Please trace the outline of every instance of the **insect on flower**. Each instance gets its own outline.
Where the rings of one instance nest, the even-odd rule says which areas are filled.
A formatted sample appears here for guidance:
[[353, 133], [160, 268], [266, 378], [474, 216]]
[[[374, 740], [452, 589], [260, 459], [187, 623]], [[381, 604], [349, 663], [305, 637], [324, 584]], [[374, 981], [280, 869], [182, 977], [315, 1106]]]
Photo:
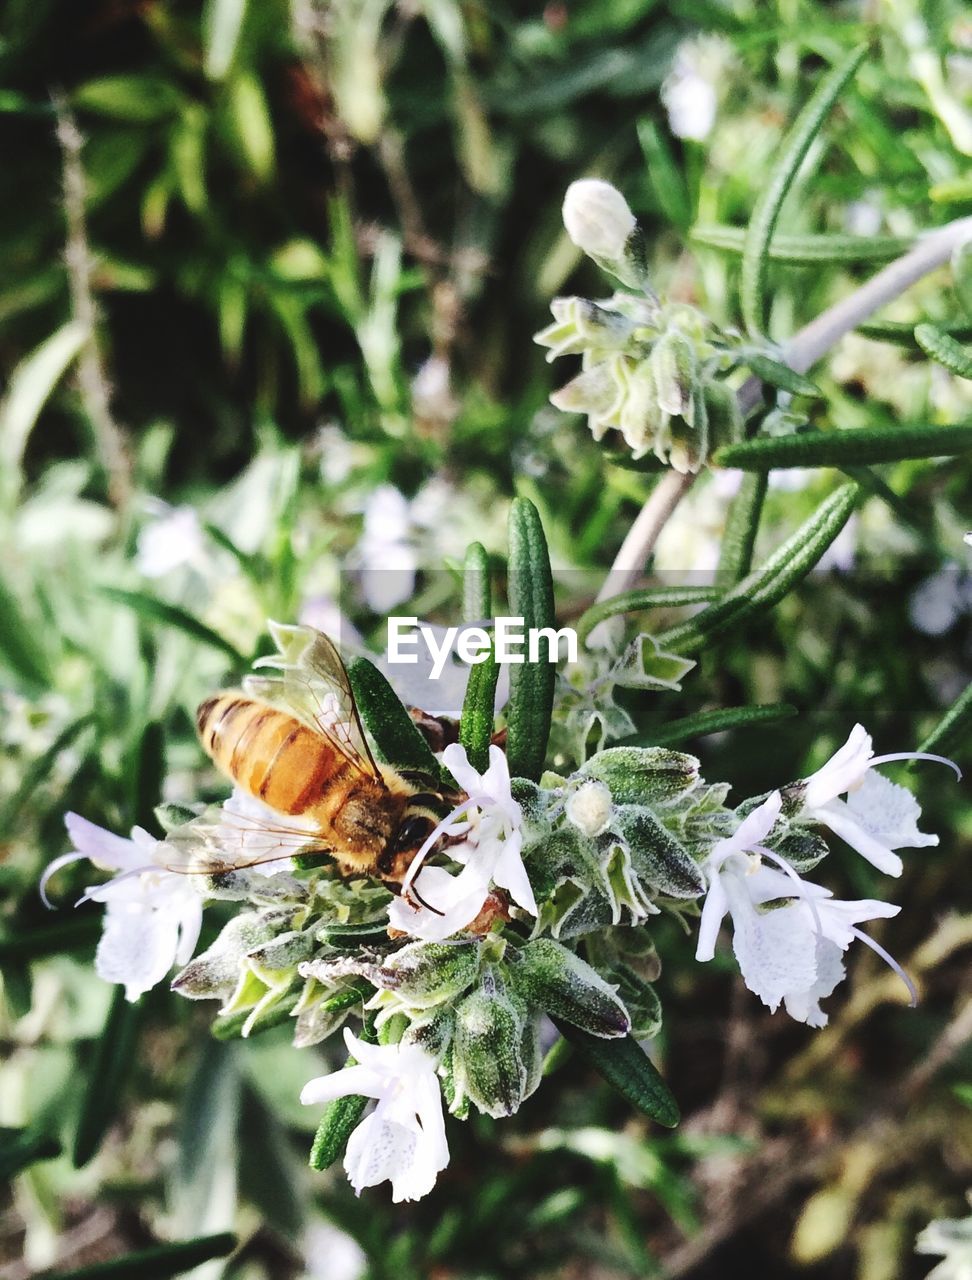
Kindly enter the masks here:
[[[212, 875], [247, 867], [277, 857], [289, 846], [294, 854], [327, 854], [344, 874], [371, 875], [397, 886], [403, 882], [411, 860], [458, 797], [427, 776], [403, 772], [375, 760], [365, 736], [347, 671], [334, 643], [311, 627], [269, 624], [280, 653], [260, 660], [254, 665], [276, 669], [280, 675], [245, 677], [242, 689], [224, 691], [203, 701], [196, 715], [201, 744], [220, 769], [248, 794], [281, 816], [280, 821], [259, 817], [253, 810], [221, 811], [218, 822], [210, 822], [205, 814], [170, 833], [166, 842], [184, 855], [179, 869]], [[290, 827], [285, 817], [300, 819]]]

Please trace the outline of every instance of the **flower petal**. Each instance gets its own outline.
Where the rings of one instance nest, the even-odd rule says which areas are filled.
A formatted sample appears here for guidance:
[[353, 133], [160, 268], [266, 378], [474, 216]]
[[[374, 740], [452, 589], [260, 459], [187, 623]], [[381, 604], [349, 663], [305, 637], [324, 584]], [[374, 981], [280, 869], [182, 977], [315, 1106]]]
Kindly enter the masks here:
[[814, 813], [814, 818], [826, 826], [877, 868], [886, 874], [897, 877], [903, 872], [903, 860], [881, 840], [870, 833], [857, 819], [845, 802], [836, 799]]
[[863, 778], [873, 753], [872, 738], [859, 722], [853, 728], [845, 744], [819, 769], [804, 781], [805, 790], [804, 803], [808, 809], [816, 809], [857, 786]]
[[101, 868], [121, 871], [134, 870], [151, 862], [144, 849], [139, 847], [133, 840], [119, 836], [96, 825], [76, 813], [70, 812], [65, 815], [65, 824], [75, 849], [84, 855]]
[[165, 978], [175, 960], [179, 934], [179, 918], [176, 913], [128, 904], [110, 904], [105, 915], [103, 933], [96, 950], [95, 969], [105, 981], [124, 984], [128, 1001], [134, 1001]]

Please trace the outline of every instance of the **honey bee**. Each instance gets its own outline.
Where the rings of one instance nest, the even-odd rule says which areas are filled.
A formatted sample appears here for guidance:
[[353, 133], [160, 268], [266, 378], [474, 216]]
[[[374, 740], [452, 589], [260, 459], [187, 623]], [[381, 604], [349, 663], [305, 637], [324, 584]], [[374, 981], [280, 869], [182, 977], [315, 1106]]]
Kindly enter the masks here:
[[370, 875], [400, 886], [413, 857], [460, 795], [442, 790], [439, 780], [401, 771], [375, 760], [366, 738], [346, 668], [334, 643], [310, 627], [270, 624], [281, 655], [262, 659], [254, 665], [279, 669], [279, 676], [246, 676], [241, 687], [210, 696], [198, 708], [196, 729], [210, 759], [243, 791], [278, 814], [296, 819], [293, 825], [223, 808], [216, 820], [197, 819], [180, 828], [169, 842], [187, 847], [189, 869], [215, 875], [279, 858], [287, 852], [328, 854], [344, 874]]

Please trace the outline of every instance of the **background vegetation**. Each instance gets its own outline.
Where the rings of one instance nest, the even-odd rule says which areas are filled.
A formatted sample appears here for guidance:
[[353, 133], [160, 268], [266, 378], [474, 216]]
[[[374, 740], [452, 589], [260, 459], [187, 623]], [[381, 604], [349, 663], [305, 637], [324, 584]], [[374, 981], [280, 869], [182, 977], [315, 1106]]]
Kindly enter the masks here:
[[[0, 1257], [11, 1280], [233, 1229], [237, 1251], [204, 1274], [240, 1277], [600, 1276], [773, 1274], [887, 1280], [927, 1274], [912, 1254], [914, 1235], [932, 1216], [959, 1216], [972, 1174], [970, 803], [944, 772], [911, 775], [941, 847], [914, 854], [894, 896], [907, 910], [883, 936], [923, 991], [915, 1013], [871, 954], [858, 955], [827, 1030], [817, 1033], [764, 1013], [723, 963], [700, 971], [674, 927], [657, 931], [666, 1019], [658, 1056], [687, 1117], [674, 1135], [650, 1128], [572, 1058], [512, 1122], [451, 1125], [452, 1163], [427, 1201], [393, 1208], [379, 1191], [354, 1199], [339, 1170], [313, 1176], [303, 1165], [315, 1121], [296, 1097], [322, 1060], [290, 1049], [285, 1027], [238, 1044], [210, 1037], [211, 1011], [157, 990], [130, 1009], [95, 977], [90, 961], [101, 924], [93, 908], [46, 914], [35, 893], [41, 868], [67, 846], [61, 816], [70, 808], [117, 830], [152, 821], [154, 804], [222, 795], [192, 736], [193, 707], [266, 647], [266, 617], [327, 622], [337, 603], [367, 639], [379, 635], [388, 601], [370, 568], [395, 562], [419, 570], [408, 611], [436, 615], [472, 536], [500, 556], [509, 497], [531, 496], [543, 514], [566, 618], [588, 604], [655, 478], [610, 462], [583, 425], [545, 402], [558, 381], [532, 342], [555, 292], [603, 293], [603, 280], [562, 234], [559, 202], [571, 179], [598, 174], [622, 188], [646, 229], [659, 290], [737, 324], [740, 237], [788, 125], [830, 66], [863, 39], [870, 52], [802, 167], [777, 229], [769, 332], [782, 340], [929, 228], [972, 212], [972, 22], [959, 1], [873, 0], [853, 4], [623, 0], [477, 5], [451, 0], [217, 0], [190, 2], [5, 0], [0, 49], [0, 359], [8, 379], [0, 416], [0, 809], [3, 995], [0, 1113], [9, 1186], [0, 1215]], [[884, 751], [914, 749], [968, 682], [972, 593], [961, 536], [970, 525], [968, 457], [884, 464], [829, 562], [770, 613], [707, 649], [683, 690], [628, 699], [641, 736], [707, 707], [788, 701], [798, 718], [691, 741], [707, 772], [750, 795], [819, 765], [860, 718]], [[964, 341], [972, 331], [946, 269], [926, 279], [812, 373], [824, 395], [806, 413], [821, 430], [970, 421], [972, 384], [924, 357], [913, 340], [914, 323], [929, 319]], [[658, 580], [698, 582], [716, 563], [734, 472], [706, 474], [673, 517], [655, 553]], [[758, 537], [757, 564], [846, 477], [825, 468], [775, 473]], [[705, 138], [679, 137], [678, 77], [717, 109]], [[844, 896], [871, 896], [880, 880], [864, 862], [842, 859]]]

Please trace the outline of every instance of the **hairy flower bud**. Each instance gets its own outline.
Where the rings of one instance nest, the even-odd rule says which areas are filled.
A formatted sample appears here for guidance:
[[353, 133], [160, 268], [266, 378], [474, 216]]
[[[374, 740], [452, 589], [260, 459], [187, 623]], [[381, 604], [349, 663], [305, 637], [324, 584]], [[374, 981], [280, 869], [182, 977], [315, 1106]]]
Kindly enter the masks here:
[[593, 258], [616, 261], [622, 258], [627, 243], [636, 226], [636, 219], [623, 196], [612, 184], [596, 179], [583, 179], [574, 182], [568, 187], [563, 204], [563, 221], [569, 237], [576, 246]]
[[605, 831], [610, 824], [613, 811], [613, 804], [610, 790], [605, 784], [596, 780], [592, 780], [584, 783], [568, 797], [565, 808], [566, 817], [581, 833], [589, 837], [594, 837]]
[[463, 943], [440, 943], [420, 941], [407, 945], [386, 959], [376, 974], [376, 979], [382, 987], [395, 993], [402, 1003], [414, 1009], [427, 1009], [452, 999], [468, 988], [477, 979], [480, 963], [480, 946], [479, 942]]
[[540, 938], [509, 954], [511, 980], [517, 993], [534, 1006], [557, 1018], [562, 1018], [594, 1035], [608, 1038], [626, 1035], [631, 1025], [628, 1013], [615, 991], [595, 970], [572, 951], [549, 938]]
[[456, 1011], [456, 1024], [452, 1063], [457, 1089], [472, 1100], [481, 1111], [497, 1119], [515, 1113], [525, 1095], [528, 1073], [522, 1055], [525, 1010], [508, 993], [497, 970], [489, 967], [484, 973], [481, 985], [461, 1002]]
[[211, 946], [192, 960], [172, 981], [171, 986], [173, 990], [190, 999], [219, 999], [225, 1003], [232, 997], [247, 966], [247, 956], [253, 949], [269, 942], [286, 928], [293, 916], [293, 911], [275, 910], [261, 913], [246, 912], [229, 921]]
[[579, 776], [598, 779], [608, 786], [616, 803], [638, 803], [665, 805], [679, 800], [699, 785], [699, 760], [693, 756], [661, 747], [613, 747], [598, 752], [579, 770]]

